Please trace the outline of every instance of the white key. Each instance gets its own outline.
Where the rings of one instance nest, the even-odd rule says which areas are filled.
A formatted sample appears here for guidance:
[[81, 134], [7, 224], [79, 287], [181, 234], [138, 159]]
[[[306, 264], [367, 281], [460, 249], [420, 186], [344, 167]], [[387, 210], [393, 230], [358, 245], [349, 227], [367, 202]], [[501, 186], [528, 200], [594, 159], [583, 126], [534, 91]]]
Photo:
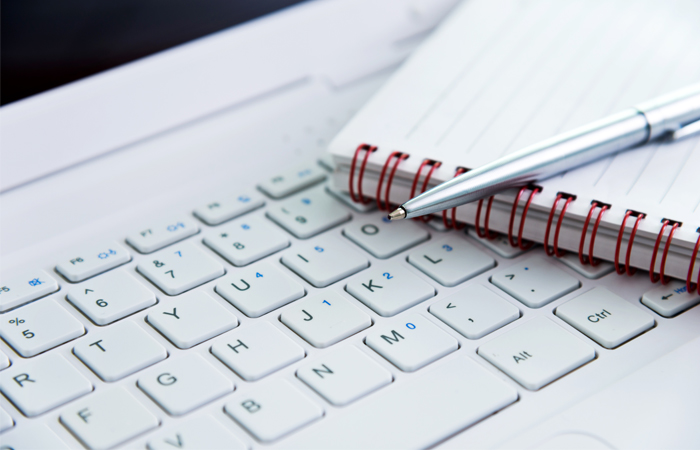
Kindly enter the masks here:
[[458, 341], [425, 318], [417, 314], [410, 314], [394, 320], [383, 322], [367, 335], [366, 340], [367, 345], [403, 371], [408, 372], [415, 371], [436, 360], [458, 349]]
[[161, 304], [150, 312], [147, 317], [147, 321], [176, 346], [182, 349], [190, 348], [213, 337], [232, 329], [239, 325], [236, 317], [206, 293], [202, 291], [195, 291]]
[[478, 339], [494, 331], [519, 318], [520, 310], [482, 285], [472, 284], [440, 301], [430, 305], [429, 312], [434, 315], [464, 336], [470, 339]]
[[67, 300], [98, 325], [106, 325], [153, 305], [156, 303], [156, 296], [127, 272], [119, 270], [95, 278], [70, 289], [67, 296]]
[[340, 406], [346, 405], [392, 382], [393, 377], [390, 372], [381, 366], [354, 346], [347, 346], [300, 367], [296, 372], [297, 376], [333, 405]]
[[238, 438], [232, 434], [212, 416], [202, 415], [193, 419], [177, 424], [150, 437], [147, 445], [149, 450], [171, 450], [175, 448], [189, 450], [246, 450], [247, 446]]
[[333, 173], [336, 169], [336, 165], [334, 161], [332, 155], [325, 152], [318, 158], [317, 163], [327, 171]]
[[10, 366], [10, 361], [9, 359], [4, 353], [0, 352], [0, 370], [4, 369]]
[[322, 417], [323, 409], [306, 397], [286, 380], [282, 379], [276, 379], [247, 392], [237, 395], [225, 405], [225, 412], [240, 424], [257, 439], [263, 442], [272, 442]]
[[77, 369], [57, 353], [50, 353], [34, 360], [26, 361], [0, 373], [0, 389], [9, 400], [27, 417], [34, 417], [86, 394], [92, 391], [93, 387], [89, 380], [80, 374]]
[[79, 282], [123, 264], [131, 260], [131, 256], [123, 246], [114, 241], [98, 245], [86, 246], [76, 251], [67, 258], [56, 265], [56, 270], [68, 280], [72, 282]]
[[385, 214], [375, 214], [371, 215], [358, 217], [343, 229], [343, 234], [352, 241], [376, 257], [382, 259], [387, 258], [427, 240], [430, 236], [428, 232], [412, 221], [390, 221]]
[[540, 316], [525, 323], [507, 332], [484, 344], [477, 349], [477, 353], [504, 372], [527, 389], [536, 390], [565, 375], [595, 358], [595, 352], [593, 348], [566, 331], [546, 317]]
[[453, 235], [449, 238], [425, 245], [411, 253], [407, 261], [444, 286], [455, 286], [495, 266], [495, 260], [462, 238]]
[[299, 301], [283, 311], [279, 319], [286, 325], [312, 345], [318, 348], [328, 347], [372, 325], [371, 317], [357, 308], [339, 294], [333, 291], [325, 291]]
[[330, 184], [326, 186], [326, 191], [334, 197], [358, 212], [363, 212], [361, 213], [372, 211], [376, 208], [376, 201], [371, 201], [367, 203], [362, 203], [354, 202], [348, 193], [340, 191], [334, 188]]
[[116, 381], [164, 359], [168, 356], [167, 350], [136, 324], [132, 322], [123, 322], [102, 330], [98, 330], [79, 342], [73, 349], [74, 354], [104, 381], [111, 382]]
[[275, 227], [262, 217], [244, 217], [217, 229], [206, 236], [203, 242], [235, 266], [244, 266], [289, 246], [289, 240], [286, 234]]
[[323, 188], [316, 189], [304, 192], [272, 206], [267, 211], [267, 216], [295, 236], [301, 239], [306, 239], [324, 231], [350, 219], [350, 214], [346, 209], [330, 196], [324, 192]]
[[614, 266], [611, 262], [601, 261], [597, 266], [592, 266], [591, 264], [583, 265], [581, 264], [577, 254], [572, 252], [567, 252], [564, 256], [557, 259], [581, 275], [589, 279], [598, 279], [614, 271]]
[[435, 289], [396, 262], [387, 262], [373, 267], [352, 278], [345, 287], [347, 291], [378, 314], [386, 317], [394, 315], [435, 295]]
[[13, 427], [14, 426], [14, 422], [11, 416], [6, 412], [2, 409], [0, 407], [0, 433], [1, 433]]
[[53, 299], [45, 299], [22, 307], [14, 311], [9, 315], [4, 315], [0, 321], [0, 336], [23, 357], [31, 357], [83, 335], [85, 331], [83, 325], [63, 308]]
[[511, 246], [506, 235], [500, 234], [500, 233], [493, 239], [480, 238], [473, 227], [468, 227], [467, 233], [473, 238], [481, 244], [485, 246], [499, 255], [506, 258], [513, 258], [526, 252], [527, 250], [523, 251], [518, 247]]
[[65, 409], [60, 416], [61, 423], [88, 448], [93, 450], [108, 449], [114, 447], [140, 435], [158, 426], [160, 421], [132, 396], [126, 389], [120, 387], [100, 392]]
[[69, 447], [47, 426], [43, 424], [28, 424], [28, 425], [1, 437], [2, 445], [0, 449], [5, 450], [69, 450]]
[[492, 275], [490, 281], [495, 285], [524, 304], [532, 308], [539, 308], [579, 288], [579, 281], [540, 257], [536, 256], [518, 262]]
[[285, 197], [314, 184], [321, 182], [327, 177], [321, 168], [314, 165], [310, 165], [292, 169], [282, 173], [273, 176], [259, 184], [258, 188], [268, 195], [273, 198], [280, 198]]
[[321, 238], [311, 240], [307, 243], [294, 246], [283, 254], [281, 262], [299, 275], [315, 287], [325, 287], [351, 275], [367, 267], [369, 263], [365, 257], [348, 245], [333, 236], [325, 236]]
[[216, 292], [249, 317], [259, 317], [305, 295], [305, 290], [303, 285], [286, 273], [275, 264], [265, 261], [253, 266], [239, 269], [219, 281], [215, 287]]
[[604, 347], [609, 348], [617, 347], [654, 326], [655, 320], [650, 314], [631, 304], [622, 298], [602, 287], [597, 287], [560, 306], [555, 311], [556, 315]]
[[177, 416], [185, 414], [222, 396], [234, 390], [234, 383], [219, 372], [199, 354], [189, 353], [160, 364], [142, 375], [138, 380], [137, 385], [141, 389], [167, 412], [171, 415]]
[[264, 377], [303, 358], [305, 354], [304, 349], [286, 336], [274, 326], [266, 321], [252, 324], [227, 334], [216, 341], [211, 348], [211, 353], [242, 378], [247, 381], [255, 381]]
[[466, 357], [456, 357], [442, 363], [417, 377], [409, 378], [364, 400], [341, 414], [335, 415], [314, 426], [311, 430], [292, 438], [284, 444], [287, 448], [314, 449], [327, 449], [330, 441], [336, 449], [360, 449], [367, 448], [388, 449], [411, 448], [431, 448], [475, 423], [495, 413], [518, 399], [517, 391]]
[[184, 242], [152, 255], [138, 265], [136, 269], [168, 295], [177, 295], [188, 290], [221, 276], [225, 273], [224, 267], [191, 242]]
[[199, 231], [199, 227], [196, 221], [188, 217], [180, 217], [167, 220], [156, 221], [137, 230], [127, 235], [126, 240], [129, 244], [141, 253], [150, 253], [195, 234]]
[[672, 317], [700, 303], [700, 295], [694, 293], [688, 294], [686, 284], [680, 281], [672, 280], [666, 285], [661, 285], [643, 294], [641, 301], [645, 305], [663, 317]]
[[199, 207], [194, 210], [194, 215], [209, 225], [215, 226], [263, 206], [265, 202], [262, 196], [253, 192], [247, 192], [237, 196], [224, 197], [218, 200], [211, 201], [206, 204]]
[[53, 278], [44, 270], [35, 270], [26, 272], [10, 278], [3, 277], [0, 281], [0, 312], [4, 312], [21, 305], [49, 294], [58, 290], [59, 288], [57, 281]]

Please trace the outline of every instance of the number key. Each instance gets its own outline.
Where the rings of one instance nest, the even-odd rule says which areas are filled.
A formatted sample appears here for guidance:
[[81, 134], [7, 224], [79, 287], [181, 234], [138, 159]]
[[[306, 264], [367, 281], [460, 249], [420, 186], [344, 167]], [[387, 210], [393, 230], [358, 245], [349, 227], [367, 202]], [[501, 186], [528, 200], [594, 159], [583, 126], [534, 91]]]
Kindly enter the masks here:
[[271, 197], [276, 199], [285, 197], [304, 188], [322, 181], [326, 178], [326, 174], [318, 167], [312, 166], [296, 168], [274, 176], [269, 179], [262, 182], [257, 187]]
[[204, 238], [204, 243], [236, 266], [244, 266], [289, 246], [289, 240], [286, 234], [261, 217], [244, 217], [214, 231]]
[[167, 294], [172, 295], [177, 295], [188, 290], [205, 283], [224, 274], [224, 267], [191, 242], [186, 242], [161, 251], [152, 255], [137, 266], [137, 270]]
[[129, 244], [141, 253], [150, 253], [197, 233], [199, 228], [196, 222], [189, 218], [182, 217], [182, 218], [156, 222], [148, 226], [146, 226], [127, 235], [126, 240]]
[[4, 314], [0, 320], [0, 336], [18, 352], [22, 357], [31, 357], [64, 343], [84, 334], [85, 330], [81, 323], [72, 316], [53, 299], [45, 299], [14, 310], [11, 314]]
[[290, 198], [270, 208], [267, 213], [268, 217], [298, 238], [305, 239], [313, 236], [350, 219], [350, 213], [321, 188], [316, 188]]
[[217, 225], [263, 206], [265, 202], [260, 194], [252, 193], [247, 193], [236, 196], [226, 197], [217, 201], [212, 201], [194, 210], [194, 214], [203, 221], [209, 225]]

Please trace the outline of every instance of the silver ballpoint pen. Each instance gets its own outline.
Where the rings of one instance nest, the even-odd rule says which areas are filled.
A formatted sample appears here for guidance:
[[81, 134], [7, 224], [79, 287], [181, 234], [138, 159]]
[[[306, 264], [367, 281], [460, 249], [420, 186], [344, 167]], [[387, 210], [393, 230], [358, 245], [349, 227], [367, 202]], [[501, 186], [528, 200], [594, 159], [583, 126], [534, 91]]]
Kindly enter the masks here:
[[524, 186], [615, 153], [635, 147], [660, 138], [679, 139], [700, 131], [700, 83], [698, 83], [630, 108], [587, 125], [561, 134], [513, 153], [447, 181], [409, 200], [388, 215], [390, 220], [398, 220], [426, 215], [489, 197], [505, 189]]

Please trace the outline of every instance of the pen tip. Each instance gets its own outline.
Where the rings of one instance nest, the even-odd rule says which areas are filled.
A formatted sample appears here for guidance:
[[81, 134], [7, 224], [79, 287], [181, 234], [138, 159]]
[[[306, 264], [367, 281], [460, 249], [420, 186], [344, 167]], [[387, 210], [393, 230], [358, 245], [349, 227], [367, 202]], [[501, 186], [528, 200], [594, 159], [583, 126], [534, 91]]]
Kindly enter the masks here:
[[388, 219], [392, 221], [404, 219], [406, 216], [406, 211], [401, 207], [399, 207], [388, 215]]

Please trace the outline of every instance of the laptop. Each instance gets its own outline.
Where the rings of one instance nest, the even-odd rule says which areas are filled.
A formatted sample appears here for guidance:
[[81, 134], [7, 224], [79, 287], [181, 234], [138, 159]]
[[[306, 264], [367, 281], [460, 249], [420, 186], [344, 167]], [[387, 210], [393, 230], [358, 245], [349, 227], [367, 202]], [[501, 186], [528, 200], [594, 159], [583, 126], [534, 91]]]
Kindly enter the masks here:
[[[373, 205], [358, 205], [328, 184], [334, 165], [325, 152], [328, 142], [455, 5], [455, 1], [334, 1], [272, 3], [250, 13], [247, 21], [6, 104], [0, 111], [0, 448], [91, 448], [697, 448], [700, 365], [700, 307], [665, 314], [658, 306], [668, 294], [643, 274], [618, 278], [610, 268], [595, 271], [546, 259], [540, 246], [523, 252], [476, 236], [473, 229], [448, 230], [437, 221], [404, 224], [394, 232]], [[619, 314], [634, 320], [633, 332], [608, 341], [562, 318], [579, 299], [608, 293], [622, 297], [623, 309], [591, 311], [591, 323], [603, 322]], [[507, 290], [493, 280], [518, 269], [525, 283]], [[548, 291], [547, 302], [529, 301], [528, 294]]]

